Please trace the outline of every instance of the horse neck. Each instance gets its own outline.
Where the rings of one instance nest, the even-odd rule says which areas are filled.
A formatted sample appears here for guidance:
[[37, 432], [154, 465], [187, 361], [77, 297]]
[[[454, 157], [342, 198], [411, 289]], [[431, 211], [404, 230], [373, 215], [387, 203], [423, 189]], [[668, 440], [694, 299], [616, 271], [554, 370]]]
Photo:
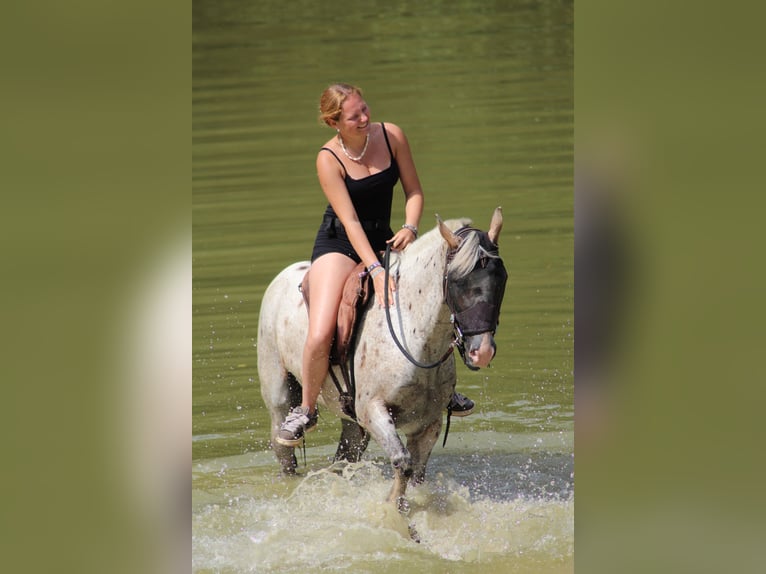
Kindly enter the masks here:
[[413, 244], [400, 256], [398, 261], [399, 291], [398, 298], [403, 308], [409, 309], [412, 315], [416, 316], [415, 321], [421, 324], [426, 321], [437, 321], [441, 316], [449, 313], [444, 301], [443, 284], [443, 278], [446, 265], [446, 256], [447, 246], [439, 234], [429, 233]]

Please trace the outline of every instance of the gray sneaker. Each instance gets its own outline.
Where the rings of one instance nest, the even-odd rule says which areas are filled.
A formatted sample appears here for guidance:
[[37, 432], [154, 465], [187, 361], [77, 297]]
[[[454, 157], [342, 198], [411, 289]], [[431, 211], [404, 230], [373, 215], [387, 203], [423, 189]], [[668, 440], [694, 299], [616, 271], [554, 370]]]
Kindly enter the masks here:
[[447, 408], [452, 416], [461, 417], [471, 415], [475, 405], [473, 401], [460, 393], [454, 392], [450, 402]]
[[308, 407], [297, 406], [288, 414], [279, 431], [275, 439], [279, 444], [290, 447], [299, 445], [303, 442], [305, 433], [311, 431], [316, 427], [318, 420], [318, 411], [316, 410], [311, 415]]

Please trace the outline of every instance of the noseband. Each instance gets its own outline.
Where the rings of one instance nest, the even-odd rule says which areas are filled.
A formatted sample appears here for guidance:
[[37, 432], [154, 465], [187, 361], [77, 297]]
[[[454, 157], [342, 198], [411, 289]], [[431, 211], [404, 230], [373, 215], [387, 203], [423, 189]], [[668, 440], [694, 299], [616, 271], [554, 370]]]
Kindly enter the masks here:
[[[474, 228], [464, 227], [454, 233], [463, 240], [471, 232], [480, 233], [480, 256], [472, 271], [466, 276], [450, 282], [449, 275], [449, 265], [453, 260], [458, 249], [448, 249], [443, 281], [444, 300], [451, 313], [450, 320], [453, 327], [454, 336], [447, 350], [440, 359], [432, 363], [421, 363], [406, 350], [396, 336], [390, 316], [389, 301], [389, 288], [384, 289], [384, 303], [387, 321], [392, 338], [400, 350], [410, 362], [421, 368], [429, 369], [437, 367], [447, 360], [456, 347], [466, 365], [465, 337], [490, 331], [494, 336], [499, 319], [500, 306], [502, 302], [507, 275], [501, 259], [499, 258], [497, 245], [491, 242], [487, 233]], [[466, 301], [465, 293], [473, 291], [488, 283], [490, 287], [490, 301]], [[386, 248], [384, 259], [385, 285], [389, 285], [390, 243]], [[489, 281], [498, 271], [498, 263], [501, 280], [495, 282]], [[470, 275], [473, 288], [466, 288], [466, 280]]]

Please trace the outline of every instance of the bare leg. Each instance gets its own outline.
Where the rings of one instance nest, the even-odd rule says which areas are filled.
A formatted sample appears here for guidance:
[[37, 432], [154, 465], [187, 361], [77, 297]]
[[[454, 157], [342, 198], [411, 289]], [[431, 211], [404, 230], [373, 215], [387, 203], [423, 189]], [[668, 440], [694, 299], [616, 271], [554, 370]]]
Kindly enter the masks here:
[[316, 408], [317, 399], [328, 372], [330, 347], [332, 343], [343, 286], [347, 277], [355, 266], [355, 262], [344, 255], [331, 252], [316, 259], [311, 266], [309, 279], [310, 287], [309, 326], [303, 353], [301, 382], [302, 386], [302, 407], [308, 407], [312, 413]]
[[316, 404], [329, 368], [329, 354], [335, 330], [336, 320], [344, 283], [348, 275], [356, 265], [353, 260], [341, 254], [331, 253], [323, 256], [314, 261], [309, 272], [309, 288], [310, 294], [308, 331], [302, 357], [301, 390], [301, 404], [288, 412], [273, 441], [289, 448], [297, 446], [304, 440], [305, 433], [315, 428], [317, 423]]

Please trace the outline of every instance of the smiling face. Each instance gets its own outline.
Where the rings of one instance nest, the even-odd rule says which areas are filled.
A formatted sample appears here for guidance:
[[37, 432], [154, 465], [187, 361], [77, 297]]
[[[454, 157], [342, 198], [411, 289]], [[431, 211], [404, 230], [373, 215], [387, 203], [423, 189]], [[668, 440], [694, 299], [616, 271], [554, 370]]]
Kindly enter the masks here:
[[332, 127], [339, 129], [342, 136], [348, 139], [353, 139], [366, 136], [369, 131], [370, 121], [370, 113], [369, 108], [365, 100], [358, 94], [352, 92], [345, 100], [342, 105], [340, 116], [337, 121], [333, 121]]

